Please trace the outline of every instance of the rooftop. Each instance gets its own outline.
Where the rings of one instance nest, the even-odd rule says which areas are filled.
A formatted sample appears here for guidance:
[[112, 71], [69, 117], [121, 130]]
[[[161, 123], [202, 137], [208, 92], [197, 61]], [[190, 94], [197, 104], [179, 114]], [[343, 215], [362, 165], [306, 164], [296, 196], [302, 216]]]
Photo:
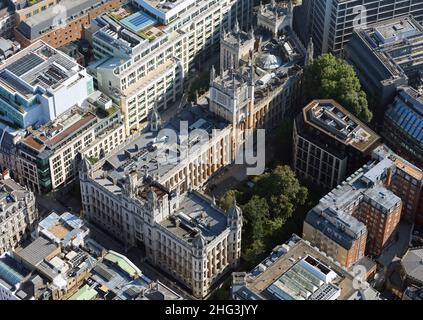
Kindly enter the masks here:
[[[142, 133], [108, 155], [100, 168], [93, 173], [95, 181], [116, 194], [121, 194], [123, 183], [130, 172], [135, 171], [139, 173], [148, 174], [156, 180], [158, 180], [181, 164], [185, 160], [181, 158], [174, 161], [164, 161], [162, 158], [164, 154], [163, 150], [170, 148], [173, 150], [178, 150], [178, 154], [182, 156], [183, 148], [187, 142], [192, 151], [194, 146], [200, 147], [203, 145], [199, 139], [198, 130], [195, 134], [191, 134], [196, 129], [202, 129], [206, 132], [211, 135], [214, 129], [222, 129], [226, 127], [227, 123], [208, 111], [208, 106], [202, 105], [197, 105], [184, 110], [180, 113], [164, 126], [164, 129], [170, 129], [177, 134], [177, 141], [173, 141], [172, 137], [167, 136], [150, 131]], [[180, 132], [181, 128], [181, 123], [187, 123], [188, 137]]]
[[61, 243], [62, 245], [67, 246], [73, 244], [76, 246], [79, 246], [84, 237], [88, 234], [88, 229], [84, 225], [84, 221], [72, 214], [68, 212], [66, 212], [59, 216], [59, 215], [53, 212], [38, 224], [38, 233], [44, 236], [57, 243]]
[[334, 300], [336, 299], [343, 300], [347, 299], [356, 292], [352, 285], [353, 280], [353, 276], [320, 251], [313, 247], [307, 242], [297, 237], [293, 237], [288, 243], [280, 247], [274, 249], [273, 255], [280, 251], [269, 263], [265, 264], [261, 263], [252, 273], [247, 274], [244, 289], [241, 293], [243, 299], [268, 299], [291, 300]]
[[2, 84], [12, 92], [17, 92], [27, 98], [27, 99], [36, 94], [40, 88], [43, 93], [50, 90], [54, 91], [60, 87], [64, 82], [82, 70], [82, 67], [78, 65], [75, 61], [64, 54], [48, 45], [43, 42], [39, 41], [15, 54], [11, 57], [5, 60], [0, 65], [0, 83]]
[[[228, 88], [239, 88], [241, 84], [252, 81], [255, 85], [255, 102], [258, 103], [278, 88], [282, 87], [291, 75], [296, 74], [296, 71], [301, 70], [299, 66], [303, 63], [304, 55], [304, 49], [298, 39], [291, 34], [285, 34], [279, 39], [275, 39], [267, 37], [260, 37], [258, 41], [258, 49], [253, 54], [251, 65], [249, 59], [251, 55], [248, 54], [242, 58], [239, 69], [233, 70], [227, 70], [214, 79], [214, 86], [220, 88], [224, 91]], [[251, 41], [250, 35], [242, 31], [235, 33], [232, 32], [225, 35], [225, 41], [229, 41], [236, 42], [240, 41], [241, 45], [245, 42]]]
[[184, 195], [179, 207], [176, 211], [176, 214], [161, 222], [161, 225], [181, 239], [191, 242], [196, 235], [197, 230], [199, 230], [207, 242], [212, 241], [217, 236], [221, 234], [227, 227], [227, 217], [222, 211], [212, 204], [211, 200], [206, 198], [198, 193], [194, 192], [191, 192]]
[[385, 117], [391, 121], [404, 132], [408, 137], [410, 139], [419, 143], [423, 146], [423, 96], [419, 94], [416, 90], [410, 87], [407, 87], [399, 92], [399, 93], [391, 107], [387, 111]]
[[141, 299], [146, 300], [181, 299], [180, 296], [159, 282], [153, 281], [144, 275], [141, 270], [136, 267], [128, 258], [114, 251], [108, 251], [103, 260], [96, 265], [86, 283], [82, 288], [80, 295], [86, 298], [92, 298], [108, 300], [128, 300]]
[[381, 138], [374, 132], [338, 103], [333, 100], [314, 100], [303, 109], [303, 118], [306, 123], [327, 135], [346, 145], [350, 145], [359, 151], [364, 152]]
[[58, 246], [47, 239], [43, 237], [38, 237], [26, 247], [20, 250], [15, 253], [19, 260], [23, 260], [24, 261], [33, 268], [37, 267], [43, 260], [49, 258], [51, 255], [59, 250]]
[[409, 277], [414, 281], [418, 283], [423, 286], [423, 247], [419, 247], [415, 248], [410, 248], [401, 260], [401, 264], [408, 277]]
[[12, 179], [8, 178], [1, 178], [0, 181], [0, 222], [2, 222], [2, 213], [8, 211], [9, 208], [13, 207], [21, 201], [25, 199], [26, 196], [30, 194], [30, 191], [23, 187]]
[[36, 39], [46, 32], [62, 26], [84, 14], [105, 3], [109, 2], [111, 0], [61, 0], [59, 4], [48, 8], [41, 13], [32, 16], [18, 24], [17, 29], [22, 34], [28, 39]]
[[25, 277], [29, 274], [29, 271], [27, 270], [20, 264], [10, 255], [7, 252], [0, 257], [0, 284], [10, 289], [16, 289], [17, 285], [22, 282]]
[[308, 213], [306, 217], [305, 222], [321, 232], [331, 239], [345, 248], [350, 249], [354, 242], [367, 232], [367, 229], [365, 225], [347, 213], [328, 207], [321, 203], [320, 203]]
[[[118, 110], [112, 103], [110, 99], [98, 91], [96, 91], [80, 106], [76, 105], [58, 116], [55, 120], [49, 122], [42, 126], [35, 129], [27, 130], [26, 135], [20, 142], [39, 154], [45, 150], [52, 150], [59, 149], [68, 142], [75, 138], [75, 135], [101, 122], [105, 118], [111, 117], [112, 115], [117, 114]], [[99, 105], [107, 105], [106, 110]]]

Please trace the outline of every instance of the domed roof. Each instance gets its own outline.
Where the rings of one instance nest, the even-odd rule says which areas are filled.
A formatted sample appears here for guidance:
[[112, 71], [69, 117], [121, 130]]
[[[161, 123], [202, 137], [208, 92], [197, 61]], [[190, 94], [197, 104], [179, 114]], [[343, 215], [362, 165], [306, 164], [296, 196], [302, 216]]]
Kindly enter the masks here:
[[265, 54], [260, 55], [257, 60], [257, 64], [263, 69], [267, 70], [271, 70], [279, 68], [282, 64], [282, 58], [269, 53], [265, 53]]

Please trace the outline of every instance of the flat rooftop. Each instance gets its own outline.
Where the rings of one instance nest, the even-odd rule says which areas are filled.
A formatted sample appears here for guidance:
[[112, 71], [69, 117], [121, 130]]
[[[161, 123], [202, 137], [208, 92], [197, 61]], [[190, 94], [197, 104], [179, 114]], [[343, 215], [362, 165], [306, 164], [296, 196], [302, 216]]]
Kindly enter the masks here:
[[154, 12], [154, 9], [162, 13], [166, 13], [170, 11], [174, 11], [177, 13], [196, 3], [197, 0], [137, 0], [136, 2], [140, 5], [145, 9]]
[[286, 246], [283, 254], [273, 260], [271, 264], [266, 265], [260, 264], [260, 273], [254, 277], [247, 275], [246, 284], [247, 288], [255, 294], [267, 299], [294, 300], [314, 300], [329, 299], [339, 295], [338, 299], [342, 300], [347, 299], [355, 292], [353, 285], [353, 276], [348, 273], [345, 269], [336, 264], [316, 249], [311, 246], [305, 241], [301, 239], [293, 243]]
[[401, 199], [392, 192], [381, 186], [377, 186], [369, 189], [364, 192], [365, 197], [374, 203], [381, 207], [383, 212], [388, 214], [392, 213], [392, 210], [401, 203]]
[[406, 18], [397, 18], [399, 19], [394, 19], [390, 21], [383, 22], [376, 25], [373, 30], [383, 44], [391, 43], [395, 41], [402, 40], [409, 37], [412, 37], [421, 33], [421, 26], [417, 25], [414, 21]]
[[18, 258], [23, 260], [35, 268], [36, 267], [46, 259], [53, 253], [58, 249], [57, 245], [53, 243], [47, 239], [42, 237], [38, 237], [26, 247], [15, 253]]
[[203, 196], [195, 192], [191, 192], [184, 195], [180, 202], [180, 206], [176, 211], [176, 213], [169, 218], [161, 222], [161, 225], [179, 238], [189, 242], [192, 241], [196, 234], [196, 229], [199, 229], [207, 242], [212, 241], [217, 236], [221, 234], [227, 227], [227, 217], [222, 211], [213, 205], [211, 199], [207, 199]]
[[[90, 128], [100, 122], [105, 118], [110, 117], [118, 111], [117, 107], [113, 105], [106, 110], [108, 111], [100, 111], [99, 107], [86, 100], [81, 107], [76, 105], [58, 116], [55, 120], [49, 122], [42, 126], [31, 131], [27, 131], [25, 138], [19, 142], [38, 153], [40, 153], [46, 150], [54, 150], [61, 147], [68, 142], [75, 138], [77, 134], [83, 130]], [[95, 97], [96, 101], [104, 104], [111, 103], [110, 99], [102, 94], [98, 95], [98, 90], [90, 96], [88, 100]]]
[[303, 109], [303, 117], [305, 122], [309, 125], [317, 129], [323, 133], [332, 137], [345, 145], [350, 145], [359, 151], [364, 152], [377, 141], [381, 138], [374, 132], [338, 103], [333, 100], [314, 100]]
[[0, 82], [10, 89], [14, 92], [18, 92], [27, 98], [33, 95], [37, 86], [47, 90], [54, 90], [61, 86], [64, 82], [83, 69], [75, 61], [61, 52], [40, 41], [22, 50], [3, 62], [0, 66]]
[[101, 5], [110, 1], [111, 0], [61, 0], [59, 5], [50, 7], [41, 13], [34, 15], [23, 21], [17, 26], [17, 30], [21, 33], [28, 39], [36, 39], [41, 36], [42, 32], [51, 28], [59, 28], [62, 24], [65, 25], [70, 21], [77, 19], [80, 16], [85, 14]]
[[25, 277], [29, 274], [29, 271], [27, 270], [12, 257], [6, 253], [0, 257], [0, 283], [10, 289], [16, 288], [16, 285], [22, 282]]

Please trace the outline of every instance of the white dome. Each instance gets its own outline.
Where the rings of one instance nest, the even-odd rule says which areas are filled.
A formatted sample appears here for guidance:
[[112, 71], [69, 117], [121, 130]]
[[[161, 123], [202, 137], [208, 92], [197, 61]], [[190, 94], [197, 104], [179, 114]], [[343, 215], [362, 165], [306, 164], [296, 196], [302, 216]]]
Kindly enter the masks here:
[[271, 70], [279, 68], [282, 64], [282, 60], [280, 57], [270, 54], [264, 54], [260, 56], [259, 55], [257, 62], [259, 66], [263, 69], [267, 70]]

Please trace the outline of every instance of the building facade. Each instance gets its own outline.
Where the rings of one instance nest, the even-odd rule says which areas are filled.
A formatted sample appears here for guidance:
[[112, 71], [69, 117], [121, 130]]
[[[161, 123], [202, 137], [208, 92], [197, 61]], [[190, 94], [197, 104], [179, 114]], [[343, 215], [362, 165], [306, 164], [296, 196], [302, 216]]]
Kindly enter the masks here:
[[0, 255], [1, 255], [8, 251], [12, 250], [25, 239], [34, 228], [38, 217], [37, 210], [35, 204], [35, 197], [33, 193], [24, 188], [9, 177], [8, 171], [4, 171], [0, 183], [1, 187], [0, 198]]
[[[326, 225], [332, 225], [330, 217], [342, 216], [346, 213], [355, 223], [362, 222], [367, 228], [367, 238], [365, 242], [366, 254], [373, 256], [379, 256], [387, 245], [392, 241], [399, 221], [403, 217], [412, 223], [418, 222], [419, 213], [418, 209], [421, 198], [421, 170], [401, 158], [385, 146], [381, 145], [374, 149], [372, 156], [373, 160], [358, 170], [344, 182], [321, 199], [318, 205], [309, 212], [304, 223], [304, 238], [320, 248], [337, 260], [337, 250], [332, 250], [327, 248], [336, 248], [343, 245], [347, 236], [351, 236], [349, 229], [339, 225], [334, 232], [324, 227]], [[321, 222], [312, 224], [308, 221], [315, 221], [316, 214], [320, 214]], [[326, 232], [326, 237], [315, 237], [319, 230]], [[344, 237], [336, 236], [336, 233], [342, 233]], [[347, 223], [350, 227], [355, 224]], [[331, 215], [325, 215], [326, 211]]]
[[39, 126], [55, 119], [74, 105], [81, 105], [94, 90], [92, 77], [87, 74], [85, 69], [63, 53], [40, 41], [15, 54], [0, 65], [0, 108], [1, 118], [11, 126], [26, 129], [31, 126]]
[[359, 221], [347, 213], [323, 206], [319, 204], [308, 213], [303, 225], [303, 238], [307, 240], [338, 262], [345, 268], [349, 268], [365, 256], [366, 243], [368, 234], [367, 228], [365, 224]]
[[93, 171], [88, 162], [84, 162], [84, 166], [80, 173], [81, 189], [84, 213], [88, 219], [122, 241], [128, 246], [139, 245], [144, 246], [148, 260], [180, 282], [198, 298], [206, 297], [210, 292], [211, 287], [227, 272], [238, 265], [240, 257], [241, 243], [242, 213], [240, 208], [235, 205], [226, 214], [216, 207], [211, 200], [196, 191], [192, 191], [184, 194], [177, 190], [167, 188], [148, 176], [141, 177], [135, 170], [121, 182], [113, 182], [113, 172], [107, 177], [96, 177], [98, 172]]
[[423, 52], [423, 27], [417, 20], [410, 16], [405, 16], [376, 23], [355, 31], [351, 39], [345, 48], [345, 58], [353, 65], [362, 84], [364, 89], [367, 93], [369, 99], [369, 103], [375, 110], [376, 116], [382, 117], [386, 109], [396, 96], [398, 87], [410, 85], [418, 88], [422, 83], [423, 62], [420, 57]]
[[332, 100], [316, 100], [309, 103], [295, 119], [293, 133], [293, 165], [297, 174], [302, 178], [320, 187], [330, 190], [340, 184], [345, 178], [367, 162], [371, 157], [371, 151], [379, 144], [380, 137], [338, 103]]
[[393, 103], [386, 112], [384, 118], [383, 135], [389, 145], [395, 152], [414, 163], [417, 167], [423, 167], [423, 96], [417, 91], [409, 86], [405, 88], [401, 88]]
[[92, 20], [102, 13], [122, 6], [127, 0], [108, 0], [104, 1], [94, 0], [47, 0], [41, 1], [34, 5], [19, 11], [17, 21], [17, 25], [14, 31], [15, 38], [20, 43], [22, 47], [26, 47], [34, 43], [39, 40], [41, 40], [55, 48], [58, 48], [81, 38], [83, 33], [84, 27], [88, 27]]
[[420, 0], [393, 1], [365, 0], [313, 0], [311, 3], [310, 17], [311, 25], [311, 35], [313, 39], [317, 53], [328, 53], [326, 52], [340, 53], [346, 43], [350, 40], [354, 30], [365, 25], [374, 23], [401, 16], [412, 15], [420, 24], [423, 20], [423, 6]]
[[81, 107], [75, 106], [55, 120], [27, 134], [17, 142], [15, 158], [18, 163], [17, 169], [19, 181], [35, 192], [44, 193], [58, 189], [74, 181], [78, 174], [78, 163], [84, 156], [94, 163], [122, 144], [126, 138], [123, 121], [120, 111], [106, 96], [96, 90]]

